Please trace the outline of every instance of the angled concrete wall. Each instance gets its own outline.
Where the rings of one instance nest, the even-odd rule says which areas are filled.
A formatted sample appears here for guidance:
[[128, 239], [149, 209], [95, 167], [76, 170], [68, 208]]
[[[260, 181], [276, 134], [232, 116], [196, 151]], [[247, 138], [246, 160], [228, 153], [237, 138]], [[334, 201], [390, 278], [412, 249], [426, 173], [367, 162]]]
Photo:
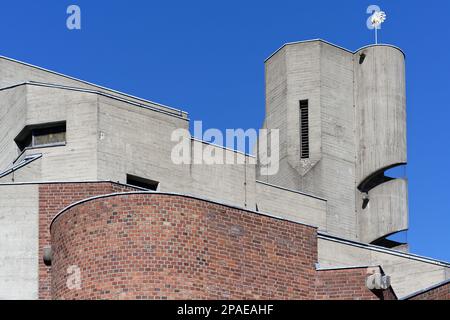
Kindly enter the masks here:
[[[287, 190], [280, 187], [257, 181], [256, 184], [256, 202], [258, 211], [270, 213], [289, 220], [316, 226], [322, 231], [327, 231], [327, 201], [325, 200], [300, 193], [293, 190]], [[284, 203], [281, 207], [280, 203]]]

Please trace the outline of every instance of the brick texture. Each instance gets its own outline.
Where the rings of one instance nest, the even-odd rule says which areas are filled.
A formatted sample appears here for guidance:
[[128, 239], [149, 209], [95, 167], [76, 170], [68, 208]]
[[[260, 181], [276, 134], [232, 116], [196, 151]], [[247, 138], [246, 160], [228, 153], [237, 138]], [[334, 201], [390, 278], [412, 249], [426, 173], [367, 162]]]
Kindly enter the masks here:
[[410, 300], [450, 300], [450, 281], [439, 286], [414, 296], [409, 299]]
[[330, 270], [319, 270], [316, 279], [315, 300], [347, 300], [351, 299], [356, 300], [397, 300], [395, 294], [391, 288], [387, 290], [377, 290], [371, 291], [364, 285], [368, 275], [374, 272], [373, 268], [350, 268], [352, 269]]
[[[349, 269], [336, 271], [316, 271], [317, 253], [317, 234], [315, 228], [197, 199], [174, 195], [142, 193], [107, 197], [85, 202], [69, 209], [59, 216], [52, 225], [51, 234], [54, 253], [51, 274], [51, 296], [55, 299], [379, 299], [377, 295], [365, 287], [366, 268]], [[67, 283], [74, 277], [67, 271], [73, 265], [80, 270], [81, 289], [70, 289]], [[344, 290], [339, 290], [343, 285], [348, 287]]]
[[50, 299], [50, 268], [45, 265], [42, 259], [44, 247], [50, 245], [50, 222], [57, 213], [69, 205], [80, 200], [95, 196], [119, 192], [134, 191], [137, 189], [128, 186], [107, 182], [95, 182], [91, 183], [57, 183], [41, 184], [39, 187], [39, 273], [39, 299]]

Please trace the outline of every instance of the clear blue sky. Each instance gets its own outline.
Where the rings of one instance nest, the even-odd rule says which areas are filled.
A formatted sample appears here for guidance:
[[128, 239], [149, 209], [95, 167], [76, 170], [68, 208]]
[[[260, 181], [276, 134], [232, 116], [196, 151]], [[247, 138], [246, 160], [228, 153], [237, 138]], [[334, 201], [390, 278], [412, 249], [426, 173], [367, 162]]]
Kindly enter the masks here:
[[[365, 26], [367, 5], [378, 4], [389, 16], [380, 33], [380, 41], [401, 47], [407, 54], [408, 164], [410, 215], [409, 239], [411, 252], [450, 261], [450, 48], [449, 1], [363, 1], [359, 0], [333, 1], [278, 1], [193, 0], [189, 1], [113, 0], [23, 0], [18, 1], [3, 1], [0, 10], [0, 54], [41, 66], [122, 91], [188, 111], [192, 120], [203, 120], [206, 128], [260, 128], [264, 115], [264, 59], [285, 42], [317, 38], [321, 38], [353, 50], [373, 42], [373, 34]], [[82, 12], [82, 31], [69, 31], [66, 27], [66, 8], [71, 4], [80, 5]]]

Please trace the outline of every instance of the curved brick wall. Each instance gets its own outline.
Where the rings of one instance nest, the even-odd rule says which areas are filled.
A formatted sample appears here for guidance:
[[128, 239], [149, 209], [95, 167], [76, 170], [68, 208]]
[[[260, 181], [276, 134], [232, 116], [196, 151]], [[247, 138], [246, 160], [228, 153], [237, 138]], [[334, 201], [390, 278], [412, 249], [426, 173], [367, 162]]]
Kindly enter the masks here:
[[[317, 246], [316, 228], [273, 218], [197, 199], [174, 195], [141, 193], [137, 194], [125, 194], [91, 200], [69, 208], [55, 219], [51, 228], [52, 245], [54, 253], [51, 271], [52, 277], [52, 298], [59, 299], [245, 299], [310, 299], [314, 298], [315, 267]], [[73, 265], [79, 267], [81, 274], [81, 290], [69, 289], [66, 284], [68, 277], [67, 268]]]
[[39, 184], [39, 275], [39, 298], [45, 300], [51, 298], [51, 280], [50, 267], [46, 266], [42, 260], [44, 247], [50, 245], [50, 237], [49, 226], [54, 216], [61, 210], [73, 203], [90, 197], [109, 194], [119, 192], [126, 192], [137, 191], [134, 187], [111, 182], [102, 182], [73, 182], [67, 183], [63, 182], [55, 183], [47, 183]]

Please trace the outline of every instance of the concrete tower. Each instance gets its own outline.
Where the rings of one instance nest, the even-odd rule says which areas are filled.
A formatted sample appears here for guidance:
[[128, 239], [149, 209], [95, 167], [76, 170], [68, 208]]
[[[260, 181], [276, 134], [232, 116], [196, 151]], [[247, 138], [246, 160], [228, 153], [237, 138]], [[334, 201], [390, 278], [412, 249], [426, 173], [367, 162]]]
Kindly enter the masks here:
[[280, 169], [277, 175], [256, 177], [265, 182], [327, 198], [327, 217], [326, 228], [328, 233], [368, 243], [387, 244], [392, 247], [400, 244], [383, 241], [388, 235], [408, 229], [407, 182], [403, 179], [394, 179], [384, 176], [385, 171], [393, 167], [406, 164], [406, 114], [405, 91], [405, 63], [403, 51], [395, 47], [384, 45], [369, 46], [353, 52], [320, 40], [286, 44], [266, 60], [266, 107], [265, 128], [280, 130]]

